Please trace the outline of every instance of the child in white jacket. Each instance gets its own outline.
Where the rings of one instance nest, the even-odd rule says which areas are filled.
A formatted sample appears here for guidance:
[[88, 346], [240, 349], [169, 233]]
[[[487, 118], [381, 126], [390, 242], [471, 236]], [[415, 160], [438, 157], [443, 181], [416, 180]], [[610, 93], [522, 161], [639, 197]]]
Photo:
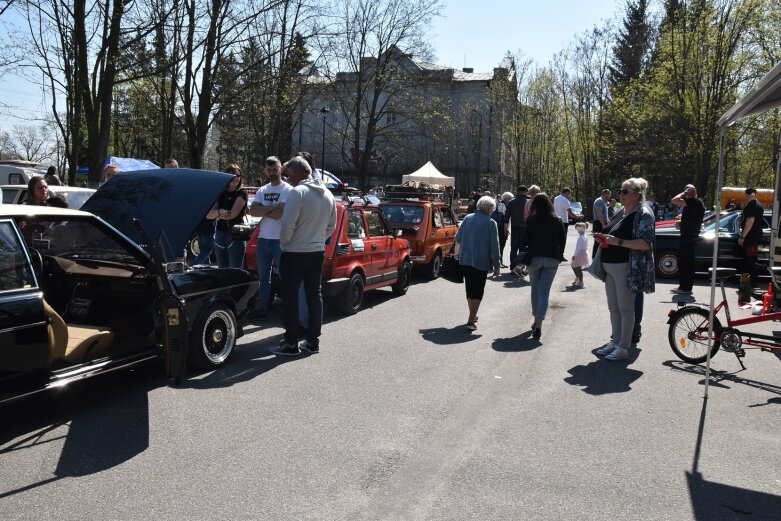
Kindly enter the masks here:
[[586, 229], [585, 223], [580, 222], [575, 225], [575, 230], [579, 233], [577, 240], [575, 250], [571, 261], [571, 265], [576, 277], [576, 278], [571, 285], [579, 288], [584, 288], [583, 275], [583, 268], [587, 268], [590, 264], [590, 261], [588, 251], [588, 239], [585, 233]]

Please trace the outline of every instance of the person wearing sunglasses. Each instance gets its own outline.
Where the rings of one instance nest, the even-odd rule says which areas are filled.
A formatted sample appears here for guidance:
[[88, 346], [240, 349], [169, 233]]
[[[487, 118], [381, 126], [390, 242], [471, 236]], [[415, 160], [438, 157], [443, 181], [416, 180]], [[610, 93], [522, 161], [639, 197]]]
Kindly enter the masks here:
[[647, 181], [641, 178], [630, 178], [623, 182], [619, 195], [624, 215], [614, 224], [609, 224], [609, 231], [594, 233], [595, 240], [600, 242], [602, 264], [606, 273], [605, 286], [612, 331], [610, 340], [595, 352], [600, 355], [604, 355], [607, 360], [623, 360], [628, 358], [636, 319], [635, 308], [638, 292], [649, 293], [655, 291], [655, 270], [652, 245], [655, 239], [655, 222], [653, 213], [645, 203], [645, 196], [648, 185]]
[[246, 247], [246, 241], [232, 238], [231, 230], [233, 225], [242, 223], [246, 212], [248, 197], [246, 191], [242, 189], [242, 170], [237, 164], [231, 164], [225, 169], [226, 173], [233, 174], [233, 178], [228, 184], [225, 190], [206, 217], [216, 220], [216, 227], [214, 244], [218, 267], [222, 268], [231, 267], [242, 268]]
[[678, 262], [679, 266], [679, 286], [670, 291], [678, 294], [691, 295], [695, 276], [695, 249], [700, 233], [705, 211], [705, 206], [702, 200], [697, 197], [697, 189], [689, 183], [683, 191], [672, 199], [671, 203], [683, 209], [679, 227], [681, 236], [679, 246]]

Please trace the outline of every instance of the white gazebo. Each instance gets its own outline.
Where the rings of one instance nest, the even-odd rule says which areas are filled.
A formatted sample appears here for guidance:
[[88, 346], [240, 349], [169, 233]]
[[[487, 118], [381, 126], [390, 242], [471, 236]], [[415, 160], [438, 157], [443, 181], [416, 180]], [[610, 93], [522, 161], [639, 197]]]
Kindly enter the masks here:
[[438, 185], [442, 187], [455, 186], [455, 178], [446, 176], [439, 171], [432, 163], [430, 160], [426, 164], [412, 174], [404, 175], [402, 178], [402, 183], [413, 182], [423, 182], [432, 185]]

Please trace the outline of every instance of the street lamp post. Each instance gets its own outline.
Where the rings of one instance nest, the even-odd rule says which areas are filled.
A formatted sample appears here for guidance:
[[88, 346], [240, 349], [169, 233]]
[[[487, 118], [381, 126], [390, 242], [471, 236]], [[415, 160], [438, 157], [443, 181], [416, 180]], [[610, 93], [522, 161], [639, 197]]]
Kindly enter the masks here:
[[326, 123], [326, 119], [329, 113], [329, 108], [323, 107], [320, 111], [322, 118], [322, 142], [321, 163], [320, 167], [321, 171], [325, 171], [324, 165], [325, 167], [325, 137]]

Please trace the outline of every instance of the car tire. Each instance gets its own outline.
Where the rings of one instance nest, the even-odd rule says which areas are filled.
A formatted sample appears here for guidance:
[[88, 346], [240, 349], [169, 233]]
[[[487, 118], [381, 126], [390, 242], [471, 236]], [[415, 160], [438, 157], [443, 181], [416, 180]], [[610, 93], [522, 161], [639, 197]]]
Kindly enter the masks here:
[[663, 278], [677, 278], [679, 271], [679, 264], [678, 253], [674, 251], [669, 250], [667, 251], [659, 252], [656, 256], [655, 261], [657, 274]]
[[399, 268], [397, 281], [392, 287], [393, 294], [399, 296], [406, 294], [410, 284], [411, 274], [411, 265], [409, 260], [405, 260]]
[[442, 262], [442, 254], [440, 250], [437, 250], [432, 258], [431, 262], [426, 265], [426, 275], [431, 279], [438, 279], [441, 268]]
[[188, 357], [191, 364], [197, 368], [211, 370], [222, 366], [233, 352], [238, 336], [238, 329], [236, 319], [232, 310], [225, 303], [215, 303], [201, 313], [191, 333], [189, 346]]
[[343, 295], [341, 308], [344, 314], [349, 315], [354, 315], [360, 310], [363, 301], [365, 284], [363, 277], [360, 273], [353, 273], [349, 281], [345, 292]]

